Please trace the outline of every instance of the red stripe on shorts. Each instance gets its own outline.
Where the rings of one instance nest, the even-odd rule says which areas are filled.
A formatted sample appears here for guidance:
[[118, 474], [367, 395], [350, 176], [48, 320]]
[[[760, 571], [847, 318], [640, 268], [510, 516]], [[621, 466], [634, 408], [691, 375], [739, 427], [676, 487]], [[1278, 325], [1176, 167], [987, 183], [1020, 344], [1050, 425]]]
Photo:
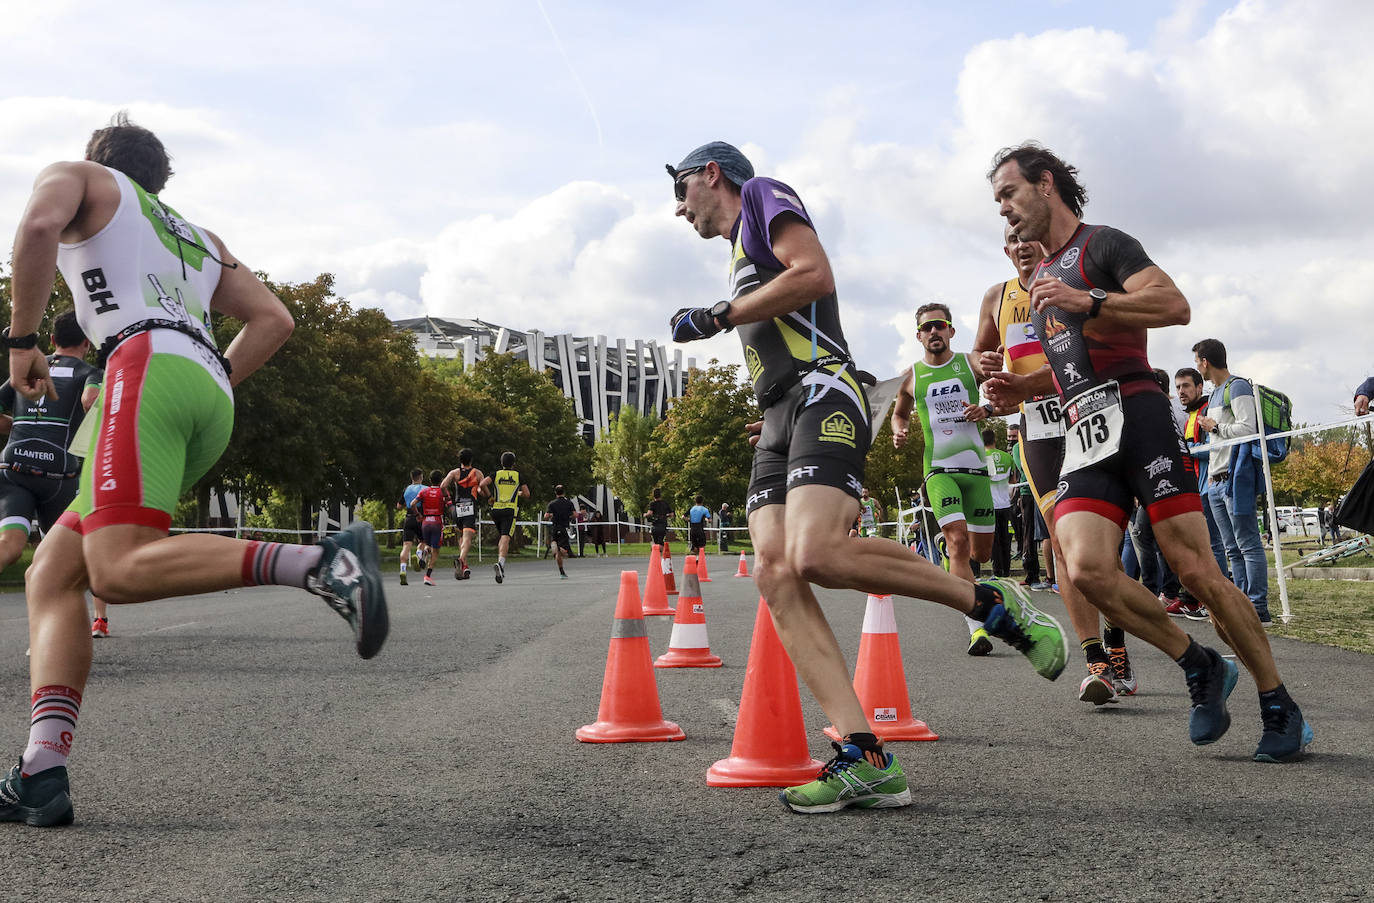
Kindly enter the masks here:
[[1193, 492], [1184, 492], [1179, 494], [1153, 503], [1147, 506], [1147, 513], [1152, 524], [1158, 523], [1169, 518], [1182, 514], [1202, 511], [1200, 494]]
[[[143, 507], [139, 441], [139, 410], [152, 351], [150, 332], [138, 335], [125, 341], [111, 358], [106, 369], [104, 410], [94, 450], [85, 466], [94, 468], [91, 480], [93, 513], [105, 507]], [[95, 524], [87, 524], [87, 529], [94, 529]]]
[[1065, 514], [1081, 511], [1097, 514], [1115, 523], [1119, 528], [1124, 530], [1128, 521], [1128, 514], [1117, 506], [1104, 500], [1093, 498], [1070, 498], [1057, 500], [1054, 515], [1056, 521]]

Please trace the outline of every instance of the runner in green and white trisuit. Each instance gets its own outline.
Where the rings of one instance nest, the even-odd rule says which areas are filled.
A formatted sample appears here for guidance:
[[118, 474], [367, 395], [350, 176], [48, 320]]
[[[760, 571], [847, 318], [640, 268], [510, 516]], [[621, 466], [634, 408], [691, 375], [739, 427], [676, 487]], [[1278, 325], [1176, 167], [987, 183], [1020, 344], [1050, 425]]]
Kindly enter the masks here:
[[[970, 354], [952, 352], [949, 343], [955, 332], [949, 307], [935, 302], [917, 309], [918, 334], [925, 351], [922, 360], [914, 362], [898, 393], [891, 419], [894, 447], [905, 446], [913, 408], [918, 414], [924, 442], [923, 471], [927, 498], [944, 537], [949, 570], [953, 575], [974, 582], [970, 558], [984, 564], [990, 559], [995, 519], [985, 451], [978, 422], [987, 418], [991, 411], [979, 404], [978, 385], [982, 375]], [[987, 655], [993, 647], [981, 624], [966, 618], [970, 632], [969, 655]]]
[[883, 515], [883, 509], [876, 499], [871, 497], [867, 488], [861, 489], [859, 502], [860, 506], [859, 513], [849, 533], [850, 537], [869, 537], [879, 535], [878, 525]]

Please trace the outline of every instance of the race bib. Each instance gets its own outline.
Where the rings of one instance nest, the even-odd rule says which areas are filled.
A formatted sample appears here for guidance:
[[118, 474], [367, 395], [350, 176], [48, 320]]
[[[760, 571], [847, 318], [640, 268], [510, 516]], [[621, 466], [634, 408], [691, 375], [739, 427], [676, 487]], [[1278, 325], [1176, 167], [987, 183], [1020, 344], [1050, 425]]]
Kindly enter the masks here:
[[475, 513], [475, 509], [474, 500], [470, 498], [456, 500], [455, 505], [455, 517], [459, 518], [471, 516]]
[[1073, 472], [1106, 460], [1119, 450], [1124, 426], [1124, 418], [1119, 387], [1117, 381], [1109, 381], [1101, 385], [1082, 392], [1065, 406], [1064, 413], [1066, 444], [1062, 473]]
[[1025, 402], [1024, 409], [1027, 427], [1027, 437], [1029, 441], [1057, 438], [1065, 434], [1063, 416], [1058, 398], [1053, 396], [1041, 400]]
[[936, 426], [947, 426], [951, 424], [966, 422], [964, 401], [957, 398], [934, 399], [931, 406]]

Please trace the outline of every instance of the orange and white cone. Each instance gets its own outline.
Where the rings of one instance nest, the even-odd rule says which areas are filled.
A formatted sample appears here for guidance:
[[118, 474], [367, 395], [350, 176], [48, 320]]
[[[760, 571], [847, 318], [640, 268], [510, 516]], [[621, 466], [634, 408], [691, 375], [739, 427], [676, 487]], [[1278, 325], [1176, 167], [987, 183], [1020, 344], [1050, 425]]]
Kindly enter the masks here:
[[[869, 594], [854, 679], [854, 687], [873, 732], [884, 740], [907, 740], [934, 741], [939, 737], [922, 721], [912, 716], [896, 625], [892, 596]], [[825, 729], [826, 734], [836, 740], [841, 739], [833, 726]]]
[[704, 547], [698, 549], [697, 562], [697, 574], [700, 583], [713, 582], [709, 576], [707, 569], [706, 553]]
[[622, 571], [599, 708], [596, 722], [579, 728], [574, 734], [579, 741], [597, 743], [671, 741], [684, 739], [685, 734], [679, 725], [663, 719], [660, 701], [656, 686], [647, 632], [640, 605], [637, 571]]
[[738, 578], [746, 578], [750, 577], [746, 555], [744, 551], [741, 551], [738, 566], [737, 572], [734, 576]]
[[686, 667], [716, 668], [722, 666], [722, 660], [710, 651], [697, 570], [697, 559], [689, 555], [686, 560], [686, 568], [683, 588], [677, 600], [676, 615], [670, 638], [669, 651], [653, 662], [656, 668]]
[[644, 616], [670, 616], [674, 614], [674, 610], [668, 603], [666, 595], [663, 574], [658, 544], [652, 548], [646, 581], [646, 585], [642, 603], [642, 612]]
[[661, 564], [666, 595], [678, 595], [673, 569], [672, 554], [669, 544], [666, 540], [662, 545], [661, 556]]
[[707, 785], [718, 787], [784, 787], [801, 785], [815, 779], [824, 763], [811, 758], [804, 724], [796, 672], [778, 637], [765, 601], [760, 597], [730, 757], [716, 761], [707, 771]]

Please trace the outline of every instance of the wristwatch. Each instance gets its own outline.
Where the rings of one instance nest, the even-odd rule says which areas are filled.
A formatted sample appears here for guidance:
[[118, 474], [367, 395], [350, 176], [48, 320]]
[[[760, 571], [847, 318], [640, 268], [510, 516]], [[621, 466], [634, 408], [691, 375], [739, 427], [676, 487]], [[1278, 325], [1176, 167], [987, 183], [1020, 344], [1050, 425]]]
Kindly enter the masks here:
[[723, 300], [713, 305], [710, 311], [711, 315], [723, 329], [727, 332], [733, 329], [733, 324], [728, 320], [732, 309], [732, 303], [728, 300]]
[[11, 349], [31, 349], [36, 347], [38, 340], [38, 336], [36, 332], [17, 337], [12, 337], [10, 331], [10, 327], [5, 327], [0, 334], [4, 347]]
[[1088, 291], [1089, 296], [1093, 299], [1091, 307], [1088, 313], [1088, 318], [1095, 318], [1099, 315], [1101, 307], [1107, 296], [1106, 291], [1100, 288], [1094, 288]]

